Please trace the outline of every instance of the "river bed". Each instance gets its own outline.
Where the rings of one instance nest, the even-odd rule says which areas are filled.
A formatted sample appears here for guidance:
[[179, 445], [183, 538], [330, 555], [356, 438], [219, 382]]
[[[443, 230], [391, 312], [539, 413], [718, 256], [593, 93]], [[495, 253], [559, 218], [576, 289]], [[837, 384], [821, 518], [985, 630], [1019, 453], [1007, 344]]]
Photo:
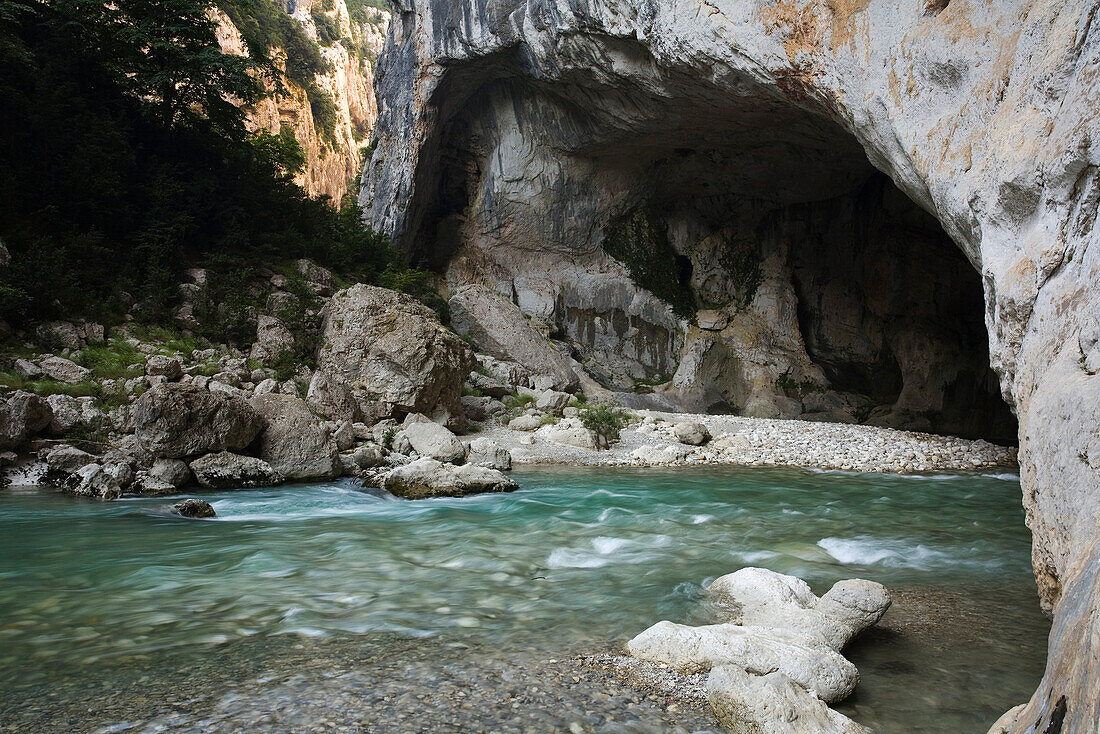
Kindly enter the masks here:
[[717, 576], [751, 564], [799, 576], [820, 593], [841, 578], [864, 577], [886, 584], [897, 600], [885, 619], [846, 651], [862, 673], [860, 688], [838, 709], [880, 732], [983, 732], [1002, 711], [1027, 699], [1041, 677], [1049, 625], [1038, 611], [1017, 476], [1010, 474], [883, 475], [789, 469], [622, 469], [558, 468], [516, 471], [521, 490], [511, 494], [408, 502], [343, 483], [205, 493], [219, 515], [212, 521], [188, 521], [169, 515], [170, 498], [145, 498], [98, 504], [43, 490], [0, 490], [0, 729], [7, 731], [448, 731], [699, 731], [713, 726], [704, 709], [620, 686], [610, 674], [575, 659], [590, 653], [611, 654], [632, 636], [662, 618], [691, 624], [711, 621], [701, 590]]

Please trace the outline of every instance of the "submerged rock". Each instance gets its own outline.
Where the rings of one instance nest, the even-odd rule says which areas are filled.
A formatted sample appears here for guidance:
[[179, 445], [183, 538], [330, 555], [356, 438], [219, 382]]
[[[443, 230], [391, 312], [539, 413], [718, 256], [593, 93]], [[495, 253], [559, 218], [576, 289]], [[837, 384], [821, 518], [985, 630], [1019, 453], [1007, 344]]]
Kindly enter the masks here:
[[408, 499], [418, 499], [448, 496], [461, 496], [491, 492], [508, 492], [518, 489], [518, 484], [497, 470], [471, 465], [455, 466], [427, 458], [422, 458], [388, 472], [382, 482], [382, 486], [394, 495]]
[[209, 503], [202, 500], [194, 499], [187, 499], [175, 504], [172, 508], [172, 513], [189, 518], [210, 518], [216, 516], [216, 512]]
[[283, 477], [267, 462], [255, 457], [243, 456], [224, 451], [206, 455], [190, 463], [190, 469], [201, 486], [214, 489], [229, 489], [273, 486], [282, 483]]

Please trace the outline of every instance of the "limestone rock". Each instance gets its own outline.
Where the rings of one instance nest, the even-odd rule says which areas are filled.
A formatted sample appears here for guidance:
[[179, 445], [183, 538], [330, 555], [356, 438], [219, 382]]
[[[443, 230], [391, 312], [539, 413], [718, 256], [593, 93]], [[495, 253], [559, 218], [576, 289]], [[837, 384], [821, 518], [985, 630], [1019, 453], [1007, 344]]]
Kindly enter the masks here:
[[[461, 428], [464, 421], [460, 400], [462, 388], [475, 363], [474, 355], [464, 342], [440, 324], [431, 310], [408, 296], [384, 289], [360, 284], [337, 293], [330, 302], [324, 321], [323, 345], [318, 356], [318, 372], [347, 387], [363, 415], [371, 413], [374, 405], [381, 405], [387, 413], [402, 415], [412, 412], [420, 412], [450, 427]], [[343, 414], [328, 417], [356, 421], [360, 416]]]
[[305, 401], [294, 396], [275, 394], [252, 396], [250, 404], [263, 419], [264, 426], [260, 444], [260, 457], [285, 479], [335, 478], [340, 472], [337, 443], [331, 432], [313, 415]]
[[81, 468], [96, 461], [95, 456], [71, 446], [62, 445], [50, 451], [45, 458], [50, 473], [59, 477], [63, 477], [74, 473]]
[[415, 451], [422, 457], [430, 458], [440, 462], [461, 463], [465, 458], [465, 447], [452, 432], [443, 426], [432, 422], [414, 422], [405, 426], [403, 432]]
[[258, 458], [238, 455], [225, 451], [205, 455], [191, 462], [189, 467], [200, 486], [213, 489], [230, 489], [272, 486], [280, 484], [284, 479], [269, 463]]
[[496, 376], [484, 375], [476, 371], [471, 373], [467, 381], [470, 386], [485, 396], [499, 399], [506, 397], [512, 393], [512, 383], [505, 383]]
[[168, 381], [175, 381], [180, 379], [183, 374], [183, 367], [181, 362], [176, 358], [163, 355], [151, 355], [146, 358], [145, 374], [149, 376], [162, 376]]
[[469, 336], [479, 347], [499, 359], [517, 361], [532, 373], [548, 376], [554, 390], [574, 389], [579, 384], [571, 359], [535, 329], [520, 308], [487, 287], [472, 284], [455, 292], [449, 302], [453, 327], [461, 334]]
[[535, 406], [537, 410], [559, 414], [566, 408], [573, 397], [567, 393], [554, 390], [547, 390], [537, 394]]
[[49, 356], [39, 361], [38, 365], [45, 374], [55, 380], [72, 384], [86, 381], [92, 378], [93, 372], [87, 368], [79, 366], [70, 360], [56, 356]]
[[296, 267], [298, 271], [304, 277], [306, 282], [319, 296], [331, 296], [335, 291], [337, 284], [335, 277], [331, 272], [307, 259], [297, 260]]
[[528, 432], [537, 431], [542, 425], [541, 420], [536, 416], [524, 414], [512, 419], [508, 424], [508, 429]]
[[427, 458], [422, 458], [390, 471], [383, 480], [383, 487], [397, 496], [409, 499], [419, 499], [446, 496], [464, 496], [477, 493], [514, 491], [519, 486], [500, 471], [479, 466], [467, 465], [457, 467]]
[[470, 443], [468, 455], [466, 461], [469, 465], [484, 467], [501, 471], [509, 471], [512, 467], [512, 458], [510, 452], [505, 448], [487, 438], [477, 438]]
[[148, 477], [171, 486], [176, 489], [184, 487], [191, 481], [191, 471], [184, 461], [177, 459], [167, 459], [161, 458], [155, 460], [152, 466], [148, 471]]
[[172, 513], [189, 518], [210, 518], [216, 516], [216, 512], [209, 503], [202, 500], [194, 499], [187, 499], [175, 504], [172, 508]]
[[0, 403], [0, 449], [8, 449], [19, 448], [32, 436], [47, 427], [53, 418], [53, 412], [49, 402], [32, 393], [16, 390]]
[[827, 645], [838, 652], [858, 633], [879, 621], [892, 603], [882, 584], [860, 579], [838, 581], [820, 600], [801, 579], [760, 568], [748, 567], [716, 579], [707, 589], [708, 596], [720, 607], [728, 611], [727, 621], [738, 624], [793, 631]]
[[685, 674], [704, 672], [721, 665], [731, 665], [750, 671], [778, 671], [827, 702], [840, 701], [849, 696], [859, 682], [859, 676], [856, 667], [829, 646], [806, 639], [801, 635], [777, 629], [726, 624], [692, 627], [662, 620], [626, 643], [628, 652], [639, 659], [666, 664]]
[[781, 672], [770, 672], [763, 675], [752, 675], [736, 666], [718, 666], [713, 669], [707, 679], [708, 700], [719, 723], [729, 731], [738, 734], [870, 734], [870, 730], [828, 707], [822, 700]]
[[207, 391], [192, 385], [168, 384], [156, 387], [143, 394], [133, 405], [133, 416], [135, 436], [146, 449], [158, 457], [181, 458], [205, 452], [243, 449], [250, 444], [263, 428], [263, 419], [244, 399]]
[[336, 442], [339, 451], [345, 451], [350, 449], [355, 445], [356, 435], [352, 423], [348, 421], [342, 421], [333, 432], [333, 437]]
[[268, 315], [262, 314], [257, 317], [257, 330], [256, 339], [251, 346], [250, 358], [264, 363], [269, 364], [282, 353], [294, 347], [294, 337], [278, 318]]
[[365, 444], [355, 449], [350, 458], [358, 469], [366, 469], [373, 468], [385, 465], [385, 454], [380, 446], [373, 444]]
[[630, 455], [635, 459], [646, 465], [659, 465], [676, 463], [685, 459], [688, 455], [688, 451], [678, 446], [669, 445], [659, 446], [648, 444], [634, 450]]
[[71, 492], [78, 495], [104, 500], [111, 500], [119, 498], [122, 494], [122, 490], [115, 478], [101, 465], [97, 463], [85, 464], [69, 477], [64, 486]]
[[578, 418], [566, 418], [556, 424], [544, 426], [538, 430], [538, 435], [548, 441], [562, 445], [591, 450], [599, 450], [607, 447], [607, 441], [594, 431], [586, 428]]
[[673, 432], [676, 438], [682, 443], [694, 446], [701, 446], [707, 443], [711, 438], [711, 434], [704, 424], [696, 422], [683, 422], [675, 425]]

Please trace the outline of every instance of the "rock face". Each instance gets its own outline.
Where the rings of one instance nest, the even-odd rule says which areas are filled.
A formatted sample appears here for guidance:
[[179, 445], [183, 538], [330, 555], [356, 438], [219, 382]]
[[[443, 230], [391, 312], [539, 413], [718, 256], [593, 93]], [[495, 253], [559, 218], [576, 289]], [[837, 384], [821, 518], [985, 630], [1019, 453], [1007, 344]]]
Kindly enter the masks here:
[[1081, 692], [1098, 690], [1100, 511], [1100, 319], [1096, 318], [1100, 259], [1095, 222], [1100, 188], [1100, 78], [1090, 72], [1100, 46], [1094, 27], [1097, 1], [1015, 0], [983, 5], [968, 2], [803, 4], [747, 0], [661, 2], [574, 3], [561, 0], [445, 1], [401, 0], [401, 22], [391, 25], [379, 80], [382, 111], [361, 198], [371, 222], [407, 252], [444, 266], [452, 290], [479, 284], [503, 295], [575, 348], [586, 368], [611, 385], [672, 377], [654, 394], [708, 408], [795, 418], [810, 395], [831, 391], [845, 398], [854, 419], [915, 427], [1012, 427], [991, 391], [995, 382], [1018, 419], [1025, 504], [1042, 604], [1056, 616], [1048, 675], [1011, 732], [1064, 715], [1064, 731], [1095, 731], [1100, 702]]
[[352, 414], [329, 415], [330, 418], [356, 421], [365, 416], [402, 416], [408, 413], [419, 412], [444, 425], [461, 429], [464, 421], [460, 399], [463, 385], [476, 363], [473, 353], [463, 341], [442, 326], [432, 311], [410, 297], [388, 290], [360, 284], [337, 293], [330, 303], [324, 321], [323, 345], [318, 356], [318, 371], [339, 389], [350, 393]]
[[331, 432], [315, 418], [305, 401], [295, 396], [276, 394], [254, 396], [250, 401], [251, 405], [263, 419], [264, 427], [260, 443], [260, 457], [285, 479], [329, 479], [340, 475], [337, 443]]
[[159, 457], [168, 458], [180, 458], [211, 451], [238, 450], [248, 446], [263, 428], [262, 418], [245, 400], [222, 393], [215, 393], [190, 385], [169, 384], [156, 387], [143, 394], [133, 405], [132, 413], [136, 437], [146, 450]]
[[418, 499], [447, 496], [462, 496], [490, 492], [508, 492], [518, 489], [518, 485], [499, 471], [479, 466], [467, 465], [457, 467], [427, 458], [423, 458], [393, 470], [386, 475], [383, 481], [383, 487], [395, 495], [408, 499]]

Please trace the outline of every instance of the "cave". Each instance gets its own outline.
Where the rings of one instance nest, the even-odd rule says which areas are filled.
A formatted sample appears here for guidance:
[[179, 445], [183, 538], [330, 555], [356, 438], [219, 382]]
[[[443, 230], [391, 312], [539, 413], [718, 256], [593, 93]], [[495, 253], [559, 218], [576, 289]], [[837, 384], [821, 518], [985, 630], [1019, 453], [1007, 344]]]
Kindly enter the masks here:
[[[632, 73], [602, 78], [572, 67], [553, 83], [515, 77], [509, 70], [526, 62], [509, 56], [483, 59], [484, 67], [449, 77], [436, 93], [447, 103], [416, 173], [422, 195], [413, 199], [397, 237], [413, 259], [443, 270], [449, 283], [488, 282], [546, 324], [597, 382], [645, 407], [863, 423], [1016, 443], [1017, 424], [990, 366], [980, 273], [932, 215], [901, 191], [818, 101], [807, 98], [794, 79], [777, 95], [746, 80], [737, 94], [660, 67], [633, 41], [603, 39], [605, 54]], [[666, 313], [637, 299], [639, 287], [669, 307]], [[601, 262], [610, 257], [627, 271], [628, 279]]]

